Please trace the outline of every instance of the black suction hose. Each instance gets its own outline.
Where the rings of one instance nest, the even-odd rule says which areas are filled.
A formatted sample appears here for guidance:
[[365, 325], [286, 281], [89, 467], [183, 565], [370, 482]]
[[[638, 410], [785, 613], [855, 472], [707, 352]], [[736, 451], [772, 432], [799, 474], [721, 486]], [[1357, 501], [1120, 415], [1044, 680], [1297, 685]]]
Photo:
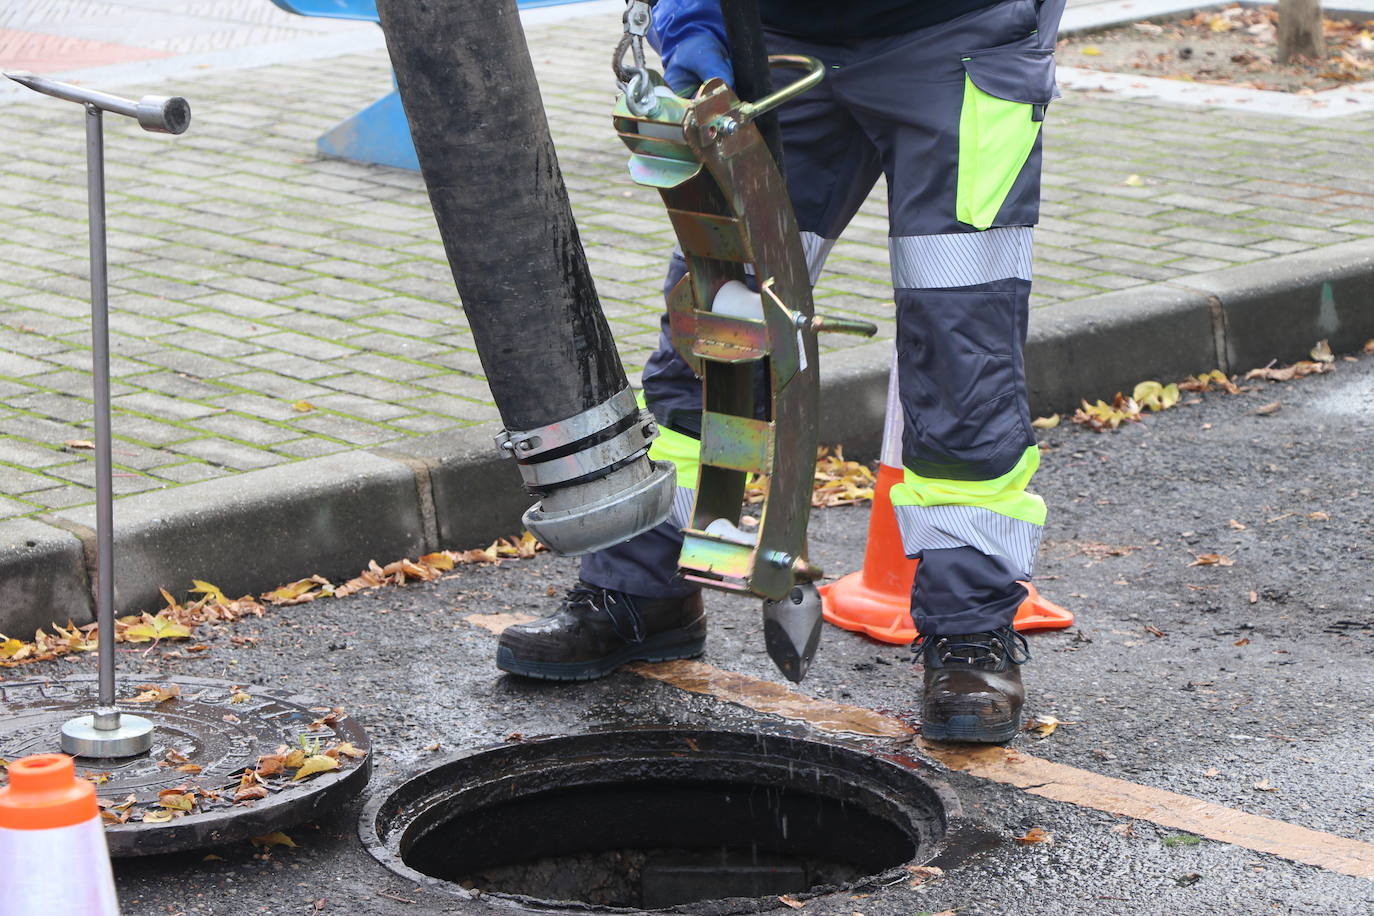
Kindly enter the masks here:
[[636, 405], [592, 281], [554, 149], [526, 41], [514, 0], [379, 0], [378, 11], [423, 176], [475, 345], [507, 434], [498, 444], [519, 461], [526, 486], [545, 500], [527, 513], [525, 523], [553, 549], [573, 555], [623, 540], [662, 521], [671, 505], [671, 480], [643, 454], [657, 429]]

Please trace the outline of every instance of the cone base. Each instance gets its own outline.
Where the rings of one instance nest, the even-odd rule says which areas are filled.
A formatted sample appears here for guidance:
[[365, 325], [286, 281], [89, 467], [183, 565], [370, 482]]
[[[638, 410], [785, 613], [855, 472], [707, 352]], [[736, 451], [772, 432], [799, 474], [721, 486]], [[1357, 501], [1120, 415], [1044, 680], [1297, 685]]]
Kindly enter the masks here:
[[[917, 634], [910, 617], [910, 595], [872, 588], [865, 580], [861, 570], [821, 587], [824, 620], [843, 629], [863, 633], [876, 640], [890, 644], [903, 645], [913, 642]], [[1020, 606], [1014, 620], [1014, 628], [1019, 631], [1066, 628], [1074, 624], [1073, 613], [1044, 598], [1033, 585], [1023, 582], [1029, 594]]]

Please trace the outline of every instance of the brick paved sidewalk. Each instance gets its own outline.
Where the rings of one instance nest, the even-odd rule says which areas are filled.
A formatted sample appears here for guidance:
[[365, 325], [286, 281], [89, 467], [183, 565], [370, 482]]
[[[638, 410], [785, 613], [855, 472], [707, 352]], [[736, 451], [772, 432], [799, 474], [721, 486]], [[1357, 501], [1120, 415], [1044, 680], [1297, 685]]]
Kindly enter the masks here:
[[[194, 124], [184, 137], [149, 136], [117, 118], [107, 125], [117, 492], [127, 495], [496, 418], [418, 175], [317, 158], [313, 140], [336, 121], [386, 91], [390, 79], [384, 53], [373, 53], [204, 76], [158, 87], [122, 87], [124, 94], [176, 91], [192, 100]], [[1235, 112], [1208, 111], [1070, 92], [1048, 118], [1044, 218], [1038, 237], [1036, 307], [1374, 235], [1374, 115], [1320, 122]], [[91, 501], [89, 452], [63, 444], [91, 437], [83, 127], [76, 107], [37, 99], [0, 108], [0, 222], [0, 517], [32, 514]], [[628, 183], [624, 150], [610, 130], [609, 54], [619, 26], [612, 15], [531, 28], [530, 37], [564, 171], [600, 293], [632, 376], [656, 342], [663, 261], [673, 239], [656, 197]], [[816, 293], [821, 311], [868, 316], [893, 332], [884, 199], [879, 187], [835, 250]], [[499, 245], [500, 215], [492, 214], [491, 237]]]

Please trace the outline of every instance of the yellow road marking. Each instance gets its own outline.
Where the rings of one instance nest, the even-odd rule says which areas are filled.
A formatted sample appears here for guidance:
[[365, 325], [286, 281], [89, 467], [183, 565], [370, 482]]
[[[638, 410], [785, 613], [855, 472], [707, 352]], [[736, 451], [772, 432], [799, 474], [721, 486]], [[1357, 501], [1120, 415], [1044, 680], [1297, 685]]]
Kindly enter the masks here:
[[647, 678], [655, 679], [690, 692], [709, 695], [758, 711], [805, 722], [822, 729], [883, 738], [910, 738], [915, 730], [899, 720], [868, 709], [808, 696], [783, 685], [723, 670], [699, 661], [684, 660], [651, 664], [637, 663], [627, 666], [628, 670]]

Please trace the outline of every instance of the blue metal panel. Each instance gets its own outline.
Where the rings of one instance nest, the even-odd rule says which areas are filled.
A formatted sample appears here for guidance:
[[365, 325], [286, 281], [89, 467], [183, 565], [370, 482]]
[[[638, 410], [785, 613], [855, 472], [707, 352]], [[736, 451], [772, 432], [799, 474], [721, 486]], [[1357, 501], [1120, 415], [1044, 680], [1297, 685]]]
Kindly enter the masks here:
[[[323, 155], [355, 161], [418, 171], [418, 163], [405, 114], [397, 92], [393, 91], [336, 125], [319, 138], [316, 146]], [[270, 0], [278, 7], [288, 12], [304, 16], [379, 22], [375, 0]], [[535, 8], [583, 2], [587, 0], [516, 0], [519, 8]]]
[[417, 171], [418, 163], [406, 117], [398, 93], [394, 90], [380, 99], [341, 122], [322, 135], [317, 142], [317, 148], [323, 155]]

